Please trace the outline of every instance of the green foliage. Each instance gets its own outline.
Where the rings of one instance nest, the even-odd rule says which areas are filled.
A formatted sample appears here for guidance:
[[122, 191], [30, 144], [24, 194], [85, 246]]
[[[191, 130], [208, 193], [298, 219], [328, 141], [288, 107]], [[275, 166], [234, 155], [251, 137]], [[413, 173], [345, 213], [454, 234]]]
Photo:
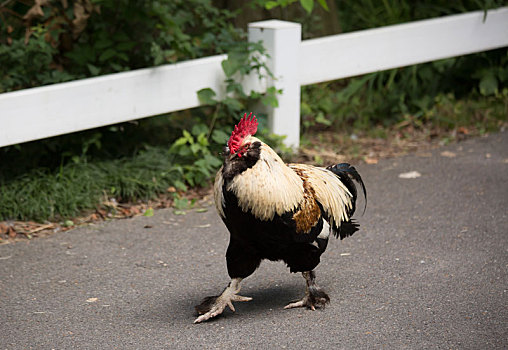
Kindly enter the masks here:
[[173, 62], [227, 51], [233, 44], [241, 39], [242, 34], [230, 24], [233, 13], [213, 6], [211, 0], [167, 0], [153, 1], [109, 0], [49, 1], [40, 6], [37, 1], [5, 1], [0, 6], [0, 33], [8, 33], [0, 37], [0, 92], [47, 84]]
[[[175, 157], [175, 164], [186, 164], [177, 166], [178, 169], [187, 183], [191, 186], [202, 185], [212, 176], [221, 164], [221, 160], [211, 154], [209, 142], [207, 136], [209, 130], [207, 126], [203, 124], [197, 124], [192, 129], [192, 134], [185, 130], [183, 132], [183, 136], [175, 141], [168, 152]], [[178, 184], [181, 189], [185, 188], [185, 184]]]
[[[226, 77], [226, 96], [218, 100], [215, 92], [209, 88], [198, 91], [198, 97], [202, 103], [214, 107], [211, 111], [211, 122], [209, 126], [208, 137], [211, 135], [214, 142], [221, 146], [224, 145], [228, 137], [227, 131], [231, 130], [231, 125], [235, 124], [246, 111], [250, 111], [260, 104], [269, 107], [274, 107], [278, 106], [277, 95], [283, 92], [273, 87], [269, 87], [266, 92], [262, 94], [255, 91], [245, 91], [242, 84], [244, 78], [253, 74], [260, 79], [274, 77], [265, 63], [267, 55], [263, 46], [259, 43], [240, 42], [228, 52], [228, 58], [222, 62], [222, 67]], [[260, 133], [261, 137], [268, 135], [266, 121], [266, 114], [257, 112], [257, 116], [260, 121]], [[277, 145], [281, 143], [277, 141]]]
[[[312, 13], [314, 6], [315, 0], [254, 0], [252, 3], [265, 9], [270, 10], [279, 7], [285, 8], [294, 3], [298, 1], [302, 7], [308, 14]], [[316, 0], [322, 8], [328, 11], [328, 6], [325, 0]]]
[[424, 19], [478, 10], [485, 10], [499, 7], [506, 6], [506, 0], [456, 0], [452, 1], [444, 0], [385, 0], [381, 1], [371, 0], [359, 0], [355, 1], [337, 1], [337, 5], [340, 23], [344, 32], [366, 29]]
[[44, 39], [47, 29], [43, 27], [39, 26], [33, 28], [32, 38], [25, 45], [24, 38], [14, 39], [10, 45], [0, 45], [0, 92], [13, 89], [42, 84], [47, 84], [61, 82], [72, 79], [72, 75], [66, 72], [55, 70], [47, 70], [52, 62], [57, 50], [53, 47]]
[[466, 99], [458, 100], [454, 94], [444, 94], [436, 96], [431, 107], [425, 110], [422, 115], [418, 117], [414, 116], [411, 118], [407, 117], [405, 122], [409, 122], [418, 128], [429, 124], [443, 130], [457, 130], [461, 128], [467, 129], [474, 128], [481, 134], [496, 131], [503, 122], [506, 122], [508, 114], [508, 88], [505, 88], [499, 93], [495, 95], [473, 99]]
[[[305, 87], [302, 91], [302, 119], [304, 128], [356, 128], [367, 129], [375, 125], [392, 125], [408, 118], [423, 118], [436, 104], [442, 96], [452, 96], [460, 100], [467, 98], [479, 98], [478, 95], [502, 99], [501, 92], [508, 87], [508, 50], [505, 48], [496, 50], [375, 73], [340, 81]], [[360, 0], [359, 1], [337, 2], [339, 11], [340, 21], [345, 32], [405, 22], [474, 10], [491, 8], [503, 5], [505, 1], [472, 1], [466, 0], [450, 2], [442, 0], [436, 1], [424, 1], [388, 0], [384, 1]]]

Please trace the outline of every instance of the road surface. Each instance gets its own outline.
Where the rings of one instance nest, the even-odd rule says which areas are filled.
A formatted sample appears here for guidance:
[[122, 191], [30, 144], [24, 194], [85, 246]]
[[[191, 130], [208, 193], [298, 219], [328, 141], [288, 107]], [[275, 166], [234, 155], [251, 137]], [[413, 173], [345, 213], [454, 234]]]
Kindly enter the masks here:
[[[317, 269], [317, 282], [330, 294], [331, 302], [327, 309], [314, 311], [302, 309], [283, 310], [283, 305], [303, 295], [304, 281], [300, 274], [291, 274], [282, 263], [264, 262], [254, 275], [244, 281], [242, 295], [254, 297], [252, 302], [236, 303], [236, 314], [230, 311], [210, 322], [196, 325], [193, 307], [205, 296], [219, 294], [228, 282], [224, 256], [228, 241], [226, 230], [211, 205], [207, 212], [188, 211], [186, 215], [175, 215], [172, 210], [157, 210], [154, 216], [104, 222], [30, 241], [0, 246], [0, 349], [280, 349], [285, 348], [338, 349], [498, 349], [508, 348], [508, 133], [504, 132], [423, 153], [398, 158], [381, 160], [378, 164], [357, 166], [366, 184], [369, 202], [365, 216], [357, 216], [362, 230], [342, 241], [332, 240]], [[398, 175], [417, 171], [421, 177], [403, 179]]]

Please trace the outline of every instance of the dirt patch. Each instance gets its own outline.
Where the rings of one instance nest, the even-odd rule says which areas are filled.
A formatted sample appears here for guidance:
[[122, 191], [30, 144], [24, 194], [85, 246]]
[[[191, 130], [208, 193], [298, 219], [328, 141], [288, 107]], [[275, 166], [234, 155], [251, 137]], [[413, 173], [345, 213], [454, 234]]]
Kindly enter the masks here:
[[[311, 134], [302, 145], [297, 155], [291, 157], [291, 162], [299, 162], [317, 165], [328, 165], [343, 162], [364, 162], [368, 164], [376, 164], [380, 159], [397, 157], [411, 153], [420, 153], [425, 156], [430, 150], [443, 145], [462, 141], [468, 138], [484, 135], [479, 130], [472, 128], [468, 129], [464, 128], [448, 131], [435, 128], [431, 129], [416, 128], [410, 125], [399, 124], [390, 129], [380, 129], [359, 134], [340, 133], [324, 131], [319, 133]], [[382, 137], [369, 135], [383, 133]], [[500, 129], [505, 129], [507, 124], [503, 124]]]

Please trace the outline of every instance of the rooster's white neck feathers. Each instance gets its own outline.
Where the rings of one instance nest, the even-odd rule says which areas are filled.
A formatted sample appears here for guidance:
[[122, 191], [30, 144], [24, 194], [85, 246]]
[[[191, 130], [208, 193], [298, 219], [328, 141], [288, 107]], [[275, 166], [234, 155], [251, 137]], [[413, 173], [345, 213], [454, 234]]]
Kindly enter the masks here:
[[273, 219], [275, 214], [280, 215], [286, 212], [294, 210], [303, 199], [304, 190], [301, 178], [285, 164], [282, 160], [270, 147], [261, 142], [261, 147], [260, 158], [253, 167], [246, 170], [240, 176], [236, 176], [228, 185], [227, 190], [233, 192], [238, 199], [239, 205], [244, 212], [250, 211], [257, 218], [264, 221]]

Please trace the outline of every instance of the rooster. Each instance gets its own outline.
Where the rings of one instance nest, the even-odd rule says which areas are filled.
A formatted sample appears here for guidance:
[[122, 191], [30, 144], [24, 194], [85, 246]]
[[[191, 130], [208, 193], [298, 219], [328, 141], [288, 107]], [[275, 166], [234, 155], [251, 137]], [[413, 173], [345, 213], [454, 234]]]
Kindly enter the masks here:
[[345, 163], [335, 165], [324, 168], [301, 164], [287, 164], [266, 144], [254, 136], [257, 130], [257, 118], [251, 114], [245, 115], [234, 128], [223, 153], [225, 161], [216, 176], [214, 186], [214, 198], [217, 211], [230, 233], [230, 240], [226, 254], [227, 268], [231, 281], [220, 295], [206, 298], [195, 308], [199, 316], [194, 323], [208, 320], [222, 313], [227, 306], [234, 312], [233, 302], [249, 301], [253, 298], [238, 295], [242, 280], [252, 274], [264, 259], [285, 261], [291, 272], [301, 272], [306, 281], [306, 291], [302, 299], [288, 304], [285, 308], [306, 307], [312, 310], [325, 306], [331, 298], [316, 284], [314, 269], [320, 262], [320, 256], [326, 249], [330, 232], [341, 239], [352, 235], [360, 226], [350, 218], [355, 211], [357, 192], [353, 179], [361, 185], [366, 202], [367, 198], [364, 183], [355, 168]]

